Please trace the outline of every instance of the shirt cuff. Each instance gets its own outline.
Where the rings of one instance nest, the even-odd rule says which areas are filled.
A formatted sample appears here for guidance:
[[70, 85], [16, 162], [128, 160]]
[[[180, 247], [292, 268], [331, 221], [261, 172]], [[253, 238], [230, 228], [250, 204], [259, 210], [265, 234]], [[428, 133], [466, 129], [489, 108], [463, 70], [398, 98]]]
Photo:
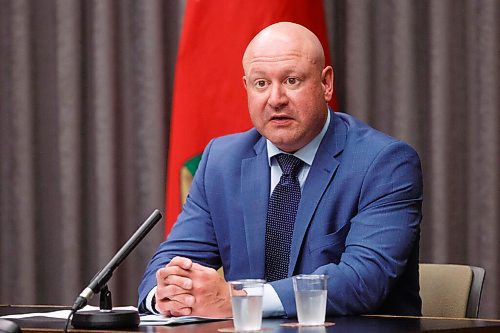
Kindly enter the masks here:
[[155, 286], [148, 294], [145, 300], [145, 306], [147, 310], [154, 314], [159, 314], [155, 307], [155, 303], [154, 299], [157, 287]]
[[286, 314], [283, 306], [279, 297], [274, 289], [269, 283], [264, 284], [263, 305], [262, 312], [263, 310], [263, 317], [276, 317], [283, 316]]

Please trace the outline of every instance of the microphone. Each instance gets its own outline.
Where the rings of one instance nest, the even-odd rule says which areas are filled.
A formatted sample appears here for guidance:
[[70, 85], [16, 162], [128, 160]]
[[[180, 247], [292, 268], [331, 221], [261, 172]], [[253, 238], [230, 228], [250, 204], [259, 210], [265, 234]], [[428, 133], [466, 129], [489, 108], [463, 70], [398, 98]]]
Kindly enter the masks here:
[[[156, 209], [121, 248], [105, 267], [101, 269], [95, 277], [91, 280], [89, 284], [79, 295], [76, 299], [71, 309], [71, 313], [76, 315], [80, 314], [75, 312], [83, 308], [95, 294], [100, 292], [110, 279], [114, 271], [138, 244], [143, 239], [162, 217], [160, 210]], [[77, 327], [82, 327], [80, 321], [76, 320]], [[72, 323], [75, 328], [75, 318], [74, 316]], [[102, 323], [102, 318], [98, 320]], [[109, 328], [111, 326], [105, 326]]]

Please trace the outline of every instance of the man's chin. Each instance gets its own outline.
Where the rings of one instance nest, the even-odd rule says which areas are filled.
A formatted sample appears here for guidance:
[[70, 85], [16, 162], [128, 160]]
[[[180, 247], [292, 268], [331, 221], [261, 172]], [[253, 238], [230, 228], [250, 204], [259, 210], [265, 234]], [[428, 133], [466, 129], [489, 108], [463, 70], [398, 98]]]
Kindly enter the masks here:
[[299, 148], [295, 147], [297, 146], [293, 144], [292, 145], [291, 140], [287, 140], [283, 139], [275, 140], [269, 139], [276, 147], [283, 151], [288, 153], [292, 153], [296, 152]]

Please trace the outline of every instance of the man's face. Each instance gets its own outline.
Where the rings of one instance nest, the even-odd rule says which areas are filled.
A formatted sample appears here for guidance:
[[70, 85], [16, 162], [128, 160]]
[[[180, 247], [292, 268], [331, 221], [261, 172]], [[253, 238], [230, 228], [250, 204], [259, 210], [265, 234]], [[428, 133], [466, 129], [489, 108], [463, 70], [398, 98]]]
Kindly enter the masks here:
[[268, 48], [263, 56], [258, 53], [252, 55], [246, 65], [245, 70], [244, 84], [247, 92], [249, 113], [254, 126], [260, 133], [283, 151], [292, 153], [306, 145], [321, 131], [327, 116], [327, 102], [331, 97], [328, 87], [333, 81], [333, 70], [329, 67], [322, 69], [304, 53], [292, 47], [280, 47], [276, 45], [276, 52]]

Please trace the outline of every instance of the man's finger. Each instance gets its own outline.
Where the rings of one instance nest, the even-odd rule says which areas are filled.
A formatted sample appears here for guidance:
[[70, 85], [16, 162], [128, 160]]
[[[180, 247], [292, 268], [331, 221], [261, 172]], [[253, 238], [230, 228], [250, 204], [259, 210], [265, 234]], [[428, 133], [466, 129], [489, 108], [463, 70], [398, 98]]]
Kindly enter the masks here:
[[163, 300], [157, 300], [156, 304], [156, 308], [160, 313], [173, 315], [174, 316], [187, 315], [191, 313], [192, 312], [191, 308], [180, 302], [173, 300], [165, 299], [161, 299]]
[[169, 297], [169, 298], [171, 301], [175, 301], [181, 304], [184, 304], [185, 307], [191, 307], [193, 306], [195, 302], [195, 298], [192, 295], [183, 293], [185, 294], [178, 294], [174, 296]]
[[188, 258], [177, 256], [178, 257], [174, 257], [167, 265], [167, 267], [174, 266], [178, 266], [183, 269], [187, 270], [191, 269], [191, 267], [193, 264], [192, 260]]
[[172, 276], [186, 277], [190, 275], [190, 272], [178, 266], [172, 266], [168, 267], [168, 266], [158, 270], [156, 273], [156, 279], [158, 283], [169, 283], [169, 277]]
[[191, 279], [187, 277], [176, 275], [168, 275], [168, 276], [162, 279], [157, 279], [157, 287], [160, 288], [165, 288], [171, 285], [173, 285], [183, 289], [186, 291], [192, 289], [193, 283]]
[[176, 311], [172, 311], [171, 314], [173, 316], [186, 316], [191, 315], [192, 311], [192, 308], [188, 308], [190, 307], [186, 308], [183, 308]]
[[178, 286], [174, 284], [170, 284], [162, 288], [162, 292], [167, 296], [165, 297], [171, 298], [174, 296], [187, 293], [188, 289], [183, 288]]
[[165, 285], [167, 286], [157, 287], [156, 293], [156, 297], [159, 299], [173, 299], [175, 296], [183, 294], [188, 294], [190, 290], [187, 290], [175, 285]]

